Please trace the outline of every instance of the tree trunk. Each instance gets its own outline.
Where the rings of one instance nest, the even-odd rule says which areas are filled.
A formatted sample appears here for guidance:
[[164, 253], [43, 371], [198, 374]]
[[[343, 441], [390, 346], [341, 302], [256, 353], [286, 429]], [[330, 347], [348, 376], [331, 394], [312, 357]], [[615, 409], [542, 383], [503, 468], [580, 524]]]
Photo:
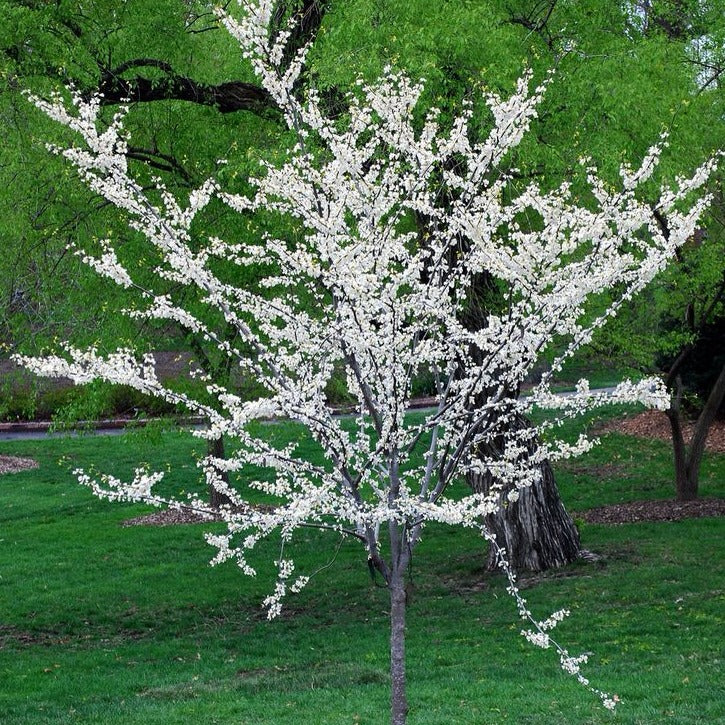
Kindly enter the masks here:
[[[541, 571], [566, 565], [578, 559], [582, 554], [578, 532], [574, 523], [562, 504], [550, 465], [546, 461], [542, 466], [542, 481], [538, 486], [522, 490], [518, 502], [503, 504], [495, 514], [487, 517], [485, 522], [501, 547], [506, 549], [509, 563], [514, 571]], [[502, 302], [501, 291], [493, 276], [486, 271], [479, 272], [472, 284], [467, 304], [461, 314], [461, 323], [467, 330], [474, 331], [485, 328], [488, 324], [489, 314], [499, 308]], [[468, 474], [468, 481], [474, 492], [487, 492], [491, 483], [484, 475]], [[425, 245], [430, 220], [420, 213], [416, 217], [419, 232], [419, 244]], [[496, 556], [490, 546], [486, 566], [488, 570], [497, 570]], [[482, 364], [481, 353], [474, 347], [469, 351], [475, 363]], [[530, 423], [523, 417], [514, 421], [513, 426], [529, 427]], [[469, 240], [460, 238], [461, 249], [468, 249]], [[477, 403], [484, 406], [486, 395], [481, 393]], [[453, 200], [454, 192], [448, 189], [441, 191]], [[486, 453], [496, 456], [493, 445]], [[452, 249], [450, 254], [458, 254], [458, 249]], [[517, 395], [518, 391], [511, 391], [511, 395]]]
[[724, 365], [695, 424], [689, 445], [685, 443], [682, 424], [681, 403], [683, 388], [681, 378], [677, 377], [675, 383], [675, 392], [669, 408], [666, 413], [670, 422], [672, 437], [675, 474], [676, 498], [680, 501], [695, 500], [698, 496], [700, 467], [709, 430], [725, 397], [725, 365]]
[[[232, 366], [232, 358], [228, 356], [223, 357], [221, 362], [213, 360], [197, 337], [191, 336], [188, 341], [192, 351], [196, 356], [195, 362], [199, 365], [202, 371], [214, 381], [229, 384]], [[207, 455], [223, 460], [225, 459], [225, 451], [223, 435], [207, 441]], [[217, 490], [215, 486], [209, 483], [208, 488], [209, 502], [213, 507], [218, 508], [232, 503], [228, 496]], [[224, 333], [224, 341], [232, 345], [238, 333], [228, 324]], [[216, 468], [217, 474], [225, 484], [229, 486], [229, 476], [227, 471]]]
[[[556, 486], [553, 471], [547, 460], [541, 464], [541, 479], [539, 483], [520, 490], [518, 502], [509, 502], [504, 491], [498, 512], [486, 517], [485, 524], [496, 537], [497, 544], [506, 550], [508, 563], [514, 571], [529, 571], [538, 572], [560, 567], [576, 561], [582, 554], [578, 530], [563, 504]], [[477, 493], [488, 493], [493, 482], [489, 474], [468, 474], [468, 483]], [[485, 567], [490, 571], [497, 570], [496, 555], [491, 546]], [[526, 427], [531, 424], [522, 416], [518, 416], [514, 425]], [[492, 447], [480, 453], [489, 455], [497, 453]]]
[[[231, 501], [228, 496], [220, 491], [213, 485], [209, 485], [209, 500], [212, 507], [219, 508], [226, 505], [231, 505]], [[225, 458], [224, 440], [222, 436], [208, 441], [207, 448], [208, 455], [213, 456], [222, 460]], [[227, 472], [217, 469], [217, 473], [225, 484], [229, 485], [229, 477]]]
[[390, 652], [391, 660], [391, 725], [405, 725], [407, 717], [408, 708], [406, 696], [405, 651], [405, 633], [406, 595], [402, 572], [394, 566], [389, 586], [390, 590], [391, 610], [390, 616], [391, 620]]

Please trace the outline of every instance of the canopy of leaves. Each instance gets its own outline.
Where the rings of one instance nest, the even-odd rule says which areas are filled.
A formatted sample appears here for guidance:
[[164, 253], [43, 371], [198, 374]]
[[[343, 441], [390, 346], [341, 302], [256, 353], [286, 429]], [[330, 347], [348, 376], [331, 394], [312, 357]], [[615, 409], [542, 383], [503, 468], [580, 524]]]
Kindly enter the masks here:
[[[390, 63], [427, 80], [424, 103], [441, 107], [443, 122], [462, 98], [479, 99], [481, 88], [508, 93], [524, 67], [531, 67], [537, 79], [556, 69], [533, 132], [512, 157], [524, 187], [530, 178], [552, 187], [567, 175], [576, 181], [581, 156], [596, 158], [603, 178], [615, 179], [622, 161], [636, 164], [664, 129], [669, 131], [670, 144], [654, 180], [688, 171], [725, 142], [722, 120], [725, 110], [722, 89], [724, 22], [720, 0], [671, 0], [607, 2], [600, 0], [492, 0], [488, 2], [425, 0], [332, 0], [316, 4], [325, 14], [309, 60], [308, 76], [328, 94], [328, 101], [344, 114], [344, 94], [360, 76], [371, 81]], [[207, 3], [200, 0], [95, 0], [81, 5], [71, 1], [0, 0], [6, 21], [0, 31], [0, 109], [7, 135], [0, 154], [0, 182], [5, 188], [0, 226], [2, 281], [0, 291], [0, 335], [5, 346], [36, 349], [71, 327], [92, 339], [136, 339], [147, 332], [120, 320], [100, 300], [112, 300], [117, 290], [105, 289], [66, 248], [70, 242], [122, 234], [128, 257], [136, 256], [140, 265], [150, 263], [114, 211], [93, 200], [66, 168], [47, 154], [42, 141], [52, 135], [45, 120], [22, 98], [23, 89], [46, 94], [69, 82], [91, 93], [113, 82], [144, 83], [150, 96], [178, 84], [201, 89], [225, 83], [254, 81], [252, 72], [227, 34], [220, 31]], [[290, 144], [274, 113], [221, 113], [218, 106], [174, 99], [133, 103], [126, 124], [134, 140], [130, 155], [170, 187], [195, 184], [215, 172], [228, 188], [243, 190], [245, 180], [257, 170], [260, 158], [276, 158]], [[662, 316], [677, 320], [694, 286], [706, 297], [723, 274], [709, 251], [723, 234], [711, 219], [707, 250], [688, 255], [686, 280], [670, 278], [633, 312], [632, 325], [656, 344], [644, 343], [635, 348], [630, 326], [618, 341], [601, 343], [603, 348], [627, 347], [630, 356], [651, 365], [654, 347], [675, 348], [687, 331], [667, 323], [672, 334], [662, 337]], [[271, 218], [231, 229], [222, 210], [211, 222], [221, 236], [252, 234], [279, 224]], [[482, 136], [492, 123], [482, 103], [476, 120]], [[167, 329], [165, 346], [185, 346], [174, 330]], [[229, 158], [228, 166], [218, 168], [219, 158]], [[288, 12], [302, 3], [285, 3]], [[652, 301], [662, 313], [652, 316]]]

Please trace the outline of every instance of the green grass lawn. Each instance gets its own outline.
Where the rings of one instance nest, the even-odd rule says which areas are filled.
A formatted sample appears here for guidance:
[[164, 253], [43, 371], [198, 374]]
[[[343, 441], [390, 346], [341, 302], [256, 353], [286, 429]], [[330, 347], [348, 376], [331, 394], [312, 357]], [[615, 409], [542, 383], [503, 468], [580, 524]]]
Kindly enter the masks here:
[[[385, 723], [389, 716], [387, 591], [372, 585], [359, 543], [343, 542], [332, 566], [313, 579], [303, 593], [290, 597], [280, 619], [267, 623], [260, 601], [271, 590], [278, 545], [271, 541], [258, 548], [259, 576], [246, 579], [232, 564], [208, 568], [213, 550], [201, 537], [210, 526], [122, 527], [121, 522], [149, 509], [101, 502], [75, 483], [69, 469], [79, 465], [123, 473], [141, 459], [175, 469], [170, 485], [181, 491], [199, 485], [189, 451], [201, 444], [180, 434], [166, 433], [159, 443], [143, 437], [95, 437], [0, 443], [1, 453], [36, 457], [41, 468], [0, 478], [0, 722], [10, 725], [51, 723], [148, 724], [222, 723], [226, 724]], [[526, 643], [503, 577], [482, 573], [483, 543], [470, 532], [431, 527], [414, 560], [407, 640], [411, 724], [490, 723], [725, 723], [725, 695], [722, 675], [725, 548], [722, 519], [699, 519], [680, 522], [581, 527], [584, 546], [604, 556], [600, 563], [578, 565], [542, 577], [523, 580], [524, 593], [535, 613], [543, 617], [564, 606], [573, 612], [556, 633], [572, 653], [593, 652], [586, 670], [594, 685], [621, 698], [622, 704], [614, 715], [559, 669], [556, 656]], [[586, 457], [561, 467], [557, 474], [567, 507], [576, 512], [596, 505], [672, 495], [670, 454], [667, 445], [610, 434]], [[297, 538], [295, 555], [301, 572], [332, 560], [338, 541], [335, 535], [311, 531]], [[725, 496], [725, 456], [710, 456], [702, 469], [702, 495]]]
[[603, 361], [575, 358], [564, 363], [563, 369], [553, 376], [552, 387], [558, 390], [572, 390], [581, 378], [588, 379], [591, 389], [613, 387], [625, 379], [638, 380], [644, 377], [643, 372], [623, 365], [613, 365]]

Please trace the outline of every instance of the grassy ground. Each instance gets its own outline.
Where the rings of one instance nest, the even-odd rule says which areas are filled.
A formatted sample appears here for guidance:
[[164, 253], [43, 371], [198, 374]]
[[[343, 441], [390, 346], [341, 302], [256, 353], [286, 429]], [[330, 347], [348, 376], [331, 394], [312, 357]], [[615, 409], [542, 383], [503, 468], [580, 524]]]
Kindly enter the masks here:
[[[261, 566], [256, 579], [246, 579], [231, 565], [207, 568], [212, 549], [201, 538], [208, 525], [122, 528], [121, 522], [147, 509], [101, 503], [74, 482], [69, 470], [79, 464], [124, 472], [139, 460], [172, 464], [178, 475], [171, 485], [183, 490], [195, 485], [197, 474], [187, 454], [197, 444], [178, 434], [165, 434], [160, 444], [140, 436], [124, 439], [107, 437], [1, 443], [0, 453], [37, 457], [39, 470], [0, 477], [0, 721], [9, 725], [52, 723], [142, 724], [207, 723], [266, 725], [309, 723], [385, 723], [388, 709], [387, 592], [372, 585], [359, 545], [344, 541], [332, 566], [291, 599], [281, 619], [267, 623], [259, 602], [271, 588], [271, 569]], [[518, 634], [520, 626], [502, 577], [482, 573], [482, 542], [470, 533], [447, 529], [431, 530], [418, 551], [413, 572], [408, 638], [410, 722], [423, 725], [459, 723], [725, 723], [725, 699], [722, 686], [724, 548], [722, 519], [702, 519], [671, 523], [581, 527], [584, 546], [605, 556], [603, 561], [524, 581], [526, 598], [542, 617], [564, 606], [573, 613], [560, 627], [559, 637], [573, 652], [592, 651], [588, 673], [595, 685], [623, 700], [614, 716], [560, 670], [553, 654], [530, 647]], [[561, 468], [557, 474], [567, 506], [574, 511], [609, 503], [672, 495], [668, 446], [609, 434], [593, 453]], [[312, 531], [297, 541], [298, 569], [309, 570], [333, 557], [337, 538]], [[712, 456], [704, 462], [702, 495], [725, 496], [725, 456]], [[272, 543], [261, 546], [258, 561], [275, 559], [277, 551]]]

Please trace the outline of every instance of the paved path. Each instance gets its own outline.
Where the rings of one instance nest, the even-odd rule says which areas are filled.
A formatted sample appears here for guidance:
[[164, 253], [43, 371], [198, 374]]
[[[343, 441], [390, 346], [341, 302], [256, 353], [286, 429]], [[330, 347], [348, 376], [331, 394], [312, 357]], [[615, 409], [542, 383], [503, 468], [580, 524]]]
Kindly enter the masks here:
[[[160, 419], [147, 420], [143, 419], [114, 419], [94, 422], [88, 427], [79, 426], [68, 430], [51, 431], [52, 425], [49, 421], [6, 423], [0, 423], [0, 441], [20, 439], [24, 440], [69, 437], [78, 437], [86, 435], [121, 435], [137, 428], [146, 426], [151, 422], [159, 422]], [[168, 419], [169, 426], [191, 426], [195, 427], [203, 425], [202, 419]]]

